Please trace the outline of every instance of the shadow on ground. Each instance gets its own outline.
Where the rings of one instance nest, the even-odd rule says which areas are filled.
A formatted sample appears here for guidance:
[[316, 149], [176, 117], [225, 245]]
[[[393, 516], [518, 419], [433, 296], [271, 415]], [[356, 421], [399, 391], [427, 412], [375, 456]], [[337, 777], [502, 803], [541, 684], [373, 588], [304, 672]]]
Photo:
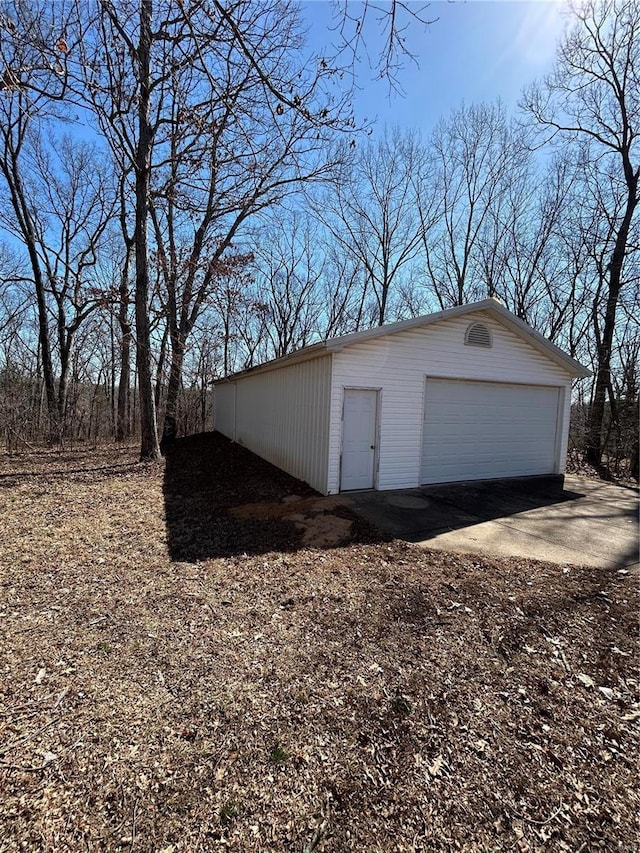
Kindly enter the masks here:
[[382, 492], [364, 492], [354, 496], [355, 505], [374, 522], [396, 533], [409, 541], [422, 541], [446, 531], [456, 530], [485, 521], [489, 521], [533, 509], [561, 504], [583, 497], [579, 493], [565, 490], [559, 483], [528, 481], [494, 481], [482, 483], [447, 484], [419, 489]]
[[438, 537], [441, 547], [457, 550], [478, 550], [505, 555], [506, 551], [495, 548], [516, 543], [514, 554], [524, 552], [535, 558], [562, 561], [572, 554], [581, 563], [591, 559], [623, 565], [632, 565], [638, 562], [637, 537], [637, 491], [568, 477], [564, 489], [558, 479], [530, 479], [442, 485], [405, 491], [361, 493], [353, 496], [353, 505], [369, 522], [399, 538], [428, 545]]
[[354, 493], [324, 498], [304, 484], [217, 433], [206, 433], [177, 440], [167, 453], [163, 488], [168, 546], [171, 560], [188, 562], [244, 554], [295, 551], [302, 548], [328, 548], [355, 543], [372, 543], [399, 538], [446, 550], [512, 556], [561, 562], [631, 566], [637, 563], [637, 491], [575, 478], [567, 478], [567, 488], [546, 479], [457, 484], [404, 491]]
[[43, 448], [23, 453], [7, 454], [0, 453], [0, 488], [12, 488], [25, 478], [36, 477], [68, 477], [74, 475], [119, 475], [135, 470], [137, 465], [139, 448], [128, 445], [121, 446], [103, 445], [96, 447], [86, 447], [67, 450], [61, 447], [53, 449]]
[[167, 451], [163, 486], [168, 547], [171, 560], [188, 562], [244, 554], [292, 551], [305, 547], [329, 547], [355, 541], [378, 542], [383, 538], [339, 500], [324, 499], [308, 486], [215, 432], [178, 439]]

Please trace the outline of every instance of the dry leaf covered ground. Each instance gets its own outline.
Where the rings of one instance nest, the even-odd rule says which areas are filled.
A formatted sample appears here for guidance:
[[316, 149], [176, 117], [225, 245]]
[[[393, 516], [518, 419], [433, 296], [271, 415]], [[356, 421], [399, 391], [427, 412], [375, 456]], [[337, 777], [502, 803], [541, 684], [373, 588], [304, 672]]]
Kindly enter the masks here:
[[638, 581], [631, 574], [515, 560], [500, 561], [434, 553], [375, 535], [336, 502], [322, 503], [308, 489], [215, 435], [179, 442], [165, 464], [135, 465], [135, 449], [0, 458], [0, 851], [78, 851], [476, 851], [632, 851], [638, 841]]

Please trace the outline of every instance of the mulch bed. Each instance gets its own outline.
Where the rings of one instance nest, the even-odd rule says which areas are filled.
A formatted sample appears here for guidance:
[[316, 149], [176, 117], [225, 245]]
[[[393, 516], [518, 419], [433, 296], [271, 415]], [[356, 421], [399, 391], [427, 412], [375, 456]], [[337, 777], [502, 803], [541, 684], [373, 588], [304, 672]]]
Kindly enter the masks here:
[[[177, 442], [165, 463], [136, 464], [134, 448], [0, 458], [0, 851], [337, 851], [631, 851], [637, 843], [639, 803], [638, 582], [629, 572], [514, 560], [498, 560], [434, 552], [385, 538], [357, 520], [348, 507], [318, 502], [310, 489], [215, 434]], [[332, 517], [347, 524], [333, 547], [313, 547], [308, 535], [322, 518], [325, 531]]]

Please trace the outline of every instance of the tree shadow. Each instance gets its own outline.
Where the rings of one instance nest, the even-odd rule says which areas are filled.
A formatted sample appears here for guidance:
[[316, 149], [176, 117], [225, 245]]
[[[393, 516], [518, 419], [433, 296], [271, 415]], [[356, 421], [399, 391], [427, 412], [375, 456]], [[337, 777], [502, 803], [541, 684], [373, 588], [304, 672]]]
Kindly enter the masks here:
[[[609, 547], [607, 537], [624, 538], [621, 542], [625, 551], [618, 554], [619, 565], [632, 565], [638, 561], [637, 538], [638, 511], [636, 490], [621, 490], [618, 500], [609, 501], [580, 490], [563, 487], [562, 478], [525, 478], [527, 479], [447, 484], [397, 492], [370, 492], [357, 495], [353, 499], [357, 510], [371, 523], [406, 541], [426, 543], [441, 534], [474, 527], [485, 522], [496, 521], [511, 529], [517, 529], [527, 536], [549, 541], [578, 552], [590, 546], [597, 555]], [[522, 521], [530, 510], [545, 509], [545, 513], [527, 525]]]
[[[585, 522], [595, 529], [614, 522], [604, 500], [582, 506], [583, 493], [562, 488], [560, 480], [495, 481], [490, 483], [467, 483], [396, 492], [371, 492], [324, 498], [308, 486], [218, 433], [206, 433], [176, 440], [167, 450], [163, 488], [168, 549], [172, 561], [189, 562], [236, 555], [294, 551], [308, 547], [329, 548], [347, 544], [389, 541], [396, 537], [411, 542], [425, 542], [445, 531], [469, 527], [489, 520], [511, 519], [534, 508], [547, 507], [547, 532], [568, 547], [584, 544], [572, 541], [583, 536]], [[311, 543], [308, 537], [309, 525], [320, 530], [320, 537]], [[568, 503], [576, 506], [571, 522], [561, 508]], [[631, 550], [621, 565], [632, 565], [639, 557]], [[637, 512], [631, 505], [624, 515], [627, 524]]]
[[[296, 514], [296, 508], [321, 501], [322, 497], [305, 483], [294, 478], [214, 431], [176, 440], [167, 450], [163, 488], [168, 549], [172, 560], [187, 562], [244, 554], [294, 551], [304, 547], [304, 528]], [[349, 514], [352, 523], [348, 541], [380, 541], [381, 536], [345, 507], [334, 507], [326, 524], [339, 526], [339, 519]], [[293, 496], [300, 499], [298, 503], [286, 503]]]
[[[65, 476], [77, 474], [123, 473], [126, 471], [135, 471], [137, 463], [133, 462], [126, 462], [100, 466], [88, 467], [45, 469], [38, 469], [15, 472], [0, 473], [0, 481], [11, 481], [7, 484], [13, 487], [21, 478], [38, 477]], [[5, 485], [0, 482], [0, 486]]]
[[[116, 475], [136, 470], [138, 463], [138, 449], [130, 445], [116, 446], [106, 444], [97, 447], [66, 450], [61, 448], [54, 450], [42, 449], [16, 454], [0, 455], [0, 486], [14, 485], [23, 478], [40, 477], [51, 477], [92, 474]], [[120, 461], [114, 461], [115, 457], [119, 457]]]
[[561, 485], [547, 482], [539, 484], [533, 481], [511, 481], [470, 482], [438, 485], [406, 490], [358, 493], [353, 497], [359, 510], [374, 523], [380, 524], [408, 541], [421, 541], [446, 531], [461, 529], [485, 521], [489, 521], [532, 509], [578, 499], [581, 495], [563, 489]]

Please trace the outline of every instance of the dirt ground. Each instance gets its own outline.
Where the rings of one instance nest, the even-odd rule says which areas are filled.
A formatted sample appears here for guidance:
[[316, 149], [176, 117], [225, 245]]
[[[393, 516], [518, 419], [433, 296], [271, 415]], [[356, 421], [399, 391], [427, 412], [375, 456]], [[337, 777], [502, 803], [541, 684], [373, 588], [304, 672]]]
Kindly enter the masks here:
[[428, 551], [384, 538], [358, 520], [341, 500], [324, 501], [307, 488], [215, 434], [179, 441], [164, 463], [137, 465], [135, 448], [0, 457], [0, 853], [7, 851], [336, 851], [633, 851], [639, 839], [638, 580], [627, 573], [515, 560], [490, 560]]

